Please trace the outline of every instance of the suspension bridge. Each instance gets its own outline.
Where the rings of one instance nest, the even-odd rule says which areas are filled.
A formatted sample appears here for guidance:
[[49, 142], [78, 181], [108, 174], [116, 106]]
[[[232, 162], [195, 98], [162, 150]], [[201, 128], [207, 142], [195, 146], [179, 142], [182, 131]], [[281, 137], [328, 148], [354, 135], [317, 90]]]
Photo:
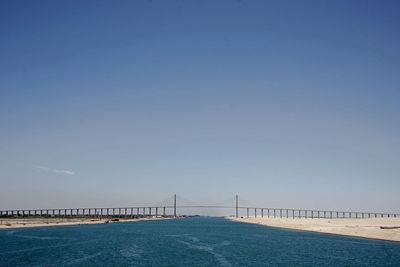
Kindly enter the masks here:
[[349, 218], [372, 218], [395, 217], [400, 217], [400, 214], [394, 213], [388, 213], [357, 211], [317, 210], [311, 209], [296, 209], [284, 208], [262, 207], [250, 204], [246, 200], [244, 206], [237, 194], [234, 198], [231, 205], [213, 204], [200, 204], [192, 202], [188, 204], [179, 204], [177, 200], [177, 194], [167, 199], [172, 201], [172, 203], [164, 203], [153, 205], [118, 207], [75, 208], [29, 209], [22, 209], [0, 210], [0, 218], [41, 217], [93, 217], [116, 218], [133, 218], [156, 217], [184, 217], [190, 215], [179, 211], [191, 209], [192, 213], [196, 210], [225, 210], [232, 212], [231, 216], [240, 217], [253, 217], [290, 218], [328, 218], [332, 219]]

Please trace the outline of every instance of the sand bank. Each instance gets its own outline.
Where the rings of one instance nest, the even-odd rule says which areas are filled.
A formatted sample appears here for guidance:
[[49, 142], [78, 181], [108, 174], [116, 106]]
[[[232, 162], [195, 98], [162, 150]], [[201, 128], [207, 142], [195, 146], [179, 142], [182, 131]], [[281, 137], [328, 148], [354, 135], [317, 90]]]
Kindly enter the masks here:
[[[290, 218], [274, 218], [258, 217], [240, 218], [228, 217], [228, 219], [235, 221], [258, 224], [274, 227], [317, 232], [341, 235], [361, 237], [394, 241], [400, 241], [400, 228], [395, 228], [400, 226], [400, 218], [379, 218], [357, 219], [332, 219]], [[388, 228], [390, 229], [382, 229], [381, 227]]]
[[[6, 219], [0, 219], [0, 229], [22, 228], [35, 227], [60, 226], [72, 225], [91, 224], [100, 224], [105, 223], [108, 221], [111, 223], [116, 223], [109, 220], [111, 219], [101, 218], [103, 219], [89, 218], [10, 218]], [[145, 218], [127, 219], [123, 218], [119, 218], [118, 223], [123, 222], [129, 222], [149, 220], [163, 220], [169, 218], [160, 217], [154, 218], [156, 217], [147, 217]]]

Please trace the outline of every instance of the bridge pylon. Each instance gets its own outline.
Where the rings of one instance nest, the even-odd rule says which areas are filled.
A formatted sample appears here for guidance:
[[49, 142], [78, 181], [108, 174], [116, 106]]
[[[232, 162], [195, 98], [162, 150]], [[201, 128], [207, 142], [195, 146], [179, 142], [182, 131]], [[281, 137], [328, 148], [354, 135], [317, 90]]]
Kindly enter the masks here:
[[174, 217], [176, 218], [177, 217], [176, 210], [176, 194], [174, 194]]
[[236, 213], [236, 218], [238, 218], [238, 196], [237, 193], [235, 197], [236, 203], [236, 207], [235, 205], [236, 211], [235, 209]]

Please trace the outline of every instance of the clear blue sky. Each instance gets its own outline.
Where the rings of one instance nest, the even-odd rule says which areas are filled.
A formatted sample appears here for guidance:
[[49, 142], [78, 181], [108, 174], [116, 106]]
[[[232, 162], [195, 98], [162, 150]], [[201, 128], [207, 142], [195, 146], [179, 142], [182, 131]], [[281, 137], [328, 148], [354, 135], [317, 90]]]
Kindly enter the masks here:
[[0, 1], [0, 208], [69, 207], [129, 205], [157, 202], [175, 193], [199, 202], [217, 202], [237, 193], [249, 201], [262, 205], [302, 208], [350, 209], [400, 212], [400, 5], [398, 1]]

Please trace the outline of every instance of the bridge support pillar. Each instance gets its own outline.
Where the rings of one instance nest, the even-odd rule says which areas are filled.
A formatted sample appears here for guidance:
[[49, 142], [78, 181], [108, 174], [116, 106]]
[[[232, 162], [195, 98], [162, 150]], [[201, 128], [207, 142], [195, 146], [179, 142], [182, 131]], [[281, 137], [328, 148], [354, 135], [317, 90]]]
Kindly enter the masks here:
[[176, 206], [176, 194], [174, 194], [174, 217], [176, 218], [177, 217]]
[[235, 205], [236, 203], [235, 209], [235, 213], [237, 219], [239, 215], [238, 214], [238, 195], [236, 195], [235, 198]]

